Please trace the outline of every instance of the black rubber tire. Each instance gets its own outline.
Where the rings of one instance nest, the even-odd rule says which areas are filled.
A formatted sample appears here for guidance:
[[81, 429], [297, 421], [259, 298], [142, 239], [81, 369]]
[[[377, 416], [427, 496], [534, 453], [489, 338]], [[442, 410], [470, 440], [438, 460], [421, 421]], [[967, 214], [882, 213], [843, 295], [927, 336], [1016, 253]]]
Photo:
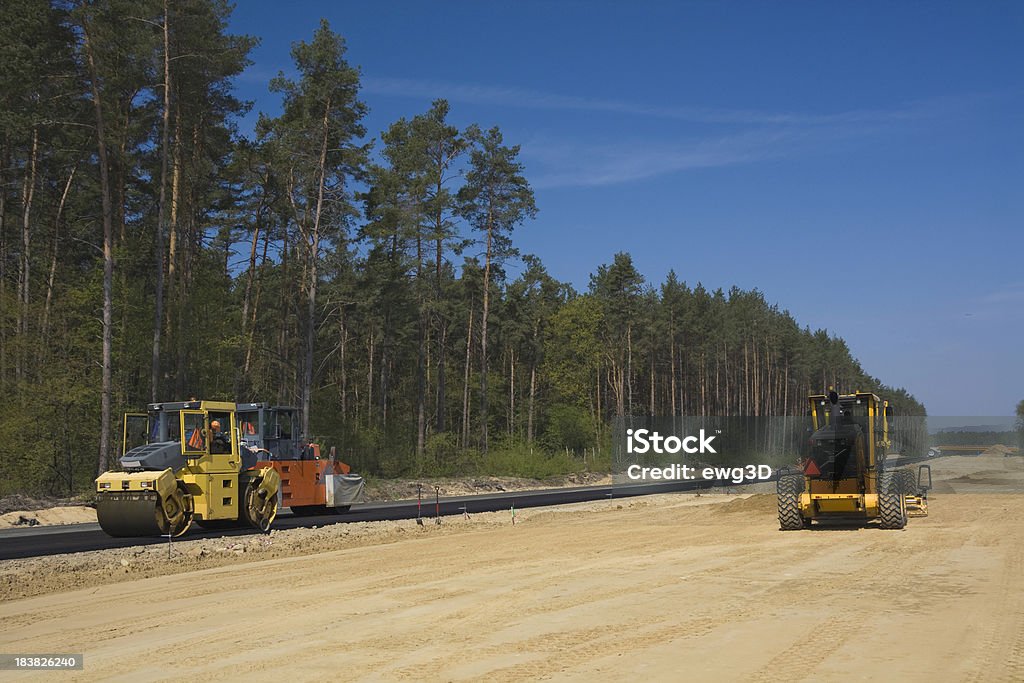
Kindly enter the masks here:
[[799, 498], [804, 489], [804, 475], [782, 475], [777, 482], [778, 515], [780, 530], [800, 530], [809, 526], [800, 513], [799, 506]]
[[896, 472], [895, 474], [899, 491], [904, 494], [917, 495], [918, 489], [917, 478], [912, 470], [903, 469]]
[[878, 506], [879, 520], [881, 528], [894, 530], [903, 529], [907, 522], [907, 514], [905, 501], [903, 493], [900, 489], [900, 483], [895, 473], [885, 472], [879, 477], [878, 492]]

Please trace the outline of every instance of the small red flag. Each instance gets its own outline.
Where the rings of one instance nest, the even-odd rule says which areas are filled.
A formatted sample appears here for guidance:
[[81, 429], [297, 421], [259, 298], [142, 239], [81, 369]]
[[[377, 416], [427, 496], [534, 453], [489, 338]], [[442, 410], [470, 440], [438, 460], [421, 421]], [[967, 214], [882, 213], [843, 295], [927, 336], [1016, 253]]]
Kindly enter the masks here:
[[195, 450], [199, 450], [203, 448], [203, 440], [201, 432], [199, 428], [195, 428], [193, 432], [188, 441], [188, 445], [190, 449]]

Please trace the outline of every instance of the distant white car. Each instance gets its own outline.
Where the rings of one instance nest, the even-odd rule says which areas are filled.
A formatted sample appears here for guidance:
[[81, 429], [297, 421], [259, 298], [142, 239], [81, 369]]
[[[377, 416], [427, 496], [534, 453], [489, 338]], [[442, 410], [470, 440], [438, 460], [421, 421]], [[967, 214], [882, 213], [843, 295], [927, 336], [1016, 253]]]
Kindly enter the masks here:
[[927, 453], [927, 458], [939, 457], [942, 455], [941, 450], [934, 448], [930, 448]]

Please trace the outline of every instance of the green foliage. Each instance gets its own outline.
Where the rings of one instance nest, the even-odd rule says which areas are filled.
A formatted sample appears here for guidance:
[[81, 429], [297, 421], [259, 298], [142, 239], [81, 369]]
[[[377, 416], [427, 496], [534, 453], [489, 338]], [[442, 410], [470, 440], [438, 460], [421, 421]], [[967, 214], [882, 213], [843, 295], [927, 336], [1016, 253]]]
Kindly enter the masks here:
[[573, 405], [556, 404], [550, 408], [544, 441], [553, 451], [562, 448], [573, 453], [581, 453], [595, 446], [597, 437], [593, 417], [587, 410], [579, 406]]
[[598, 338], [599, 330], [603, 329], [603, 314], [597, 300], [591, 296], [582, 296], [570, 300], [553, 314], [544, 341], [544, 358], [543, 369], [556, 397], [580, 405], [585, 404], [596, 384], [600, 382], [599, 373], [603, 348]]
[[547, 452], [532, 448], [524, 444], [493, 447], [479, 459], [475, 474], [515, 476], [541, 479], [585, 470], [582, 459], [562, 452]]
[[473, 124], [466, 132], [466, 139], [473, 145], [470, 155], [470, 166], [463, 186], [458, 193], [460, 214], [471, 227], [486, 234], [488, 252], [493, 253], [497, 262], [514, 253], [508, 233], [519, 223], [536, 215], [537, 211], [533, 193], [523, 173], [525, 168], [518, 160], [520, 146], [504, 146], [502, 133], [496, 126], [485, 132]]

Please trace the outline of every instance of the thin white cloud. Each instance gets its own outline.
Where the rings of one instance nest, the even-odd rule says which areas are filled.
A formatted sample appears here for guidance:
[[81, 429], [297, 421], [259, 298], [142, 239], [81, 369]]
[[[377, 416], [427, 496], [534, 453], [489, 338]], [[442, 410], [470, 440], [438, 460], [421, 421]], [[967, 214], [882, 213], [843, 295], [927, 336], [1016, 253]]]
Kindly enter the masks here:
[[450, 83], [441, 81], [394, 78], [368, 77], [363, 80], [363, 92], [375, 95], [424, 98], [444, 98], [454, 102], [548, 110], [573, 110], [627, 114], [679, 120], [695, 123], [757, 125], [799, 125], [888, 122], [918, 118], [926, 112], [920, 105], [911, 105], [885, 110], [862, 109], [824, 115], [686, 106], [662, 106], [616, 100], [551, 93], [516, 87]]
[[808, 131], [797, 128], [762, 128], [725, 136], [684, 141], [636, 141], [629, 143], [585, 144], [535, 139], [522, 145], [522, 155], [530, 172], [531, 182], [537, 188], [604, 186], [641, 180], [670, 173], [751, 163], [791, 155], [824, 142], [823, 138], [835, 139], [851, 134], [849, 130]]
[[998, 288], [966, 301], [963, 307], [963, 322], [978, 325], [994, 322], [1001, 325], [1018, 324], [1024, 321], [1024, 282], [1009, 282]]
[[984, 304], [995, 305], [1005, 305], [1024, 306], [1024, 282], [1009, 283], [999, 289], [989, 292], [981, 297], [979, 301]]

